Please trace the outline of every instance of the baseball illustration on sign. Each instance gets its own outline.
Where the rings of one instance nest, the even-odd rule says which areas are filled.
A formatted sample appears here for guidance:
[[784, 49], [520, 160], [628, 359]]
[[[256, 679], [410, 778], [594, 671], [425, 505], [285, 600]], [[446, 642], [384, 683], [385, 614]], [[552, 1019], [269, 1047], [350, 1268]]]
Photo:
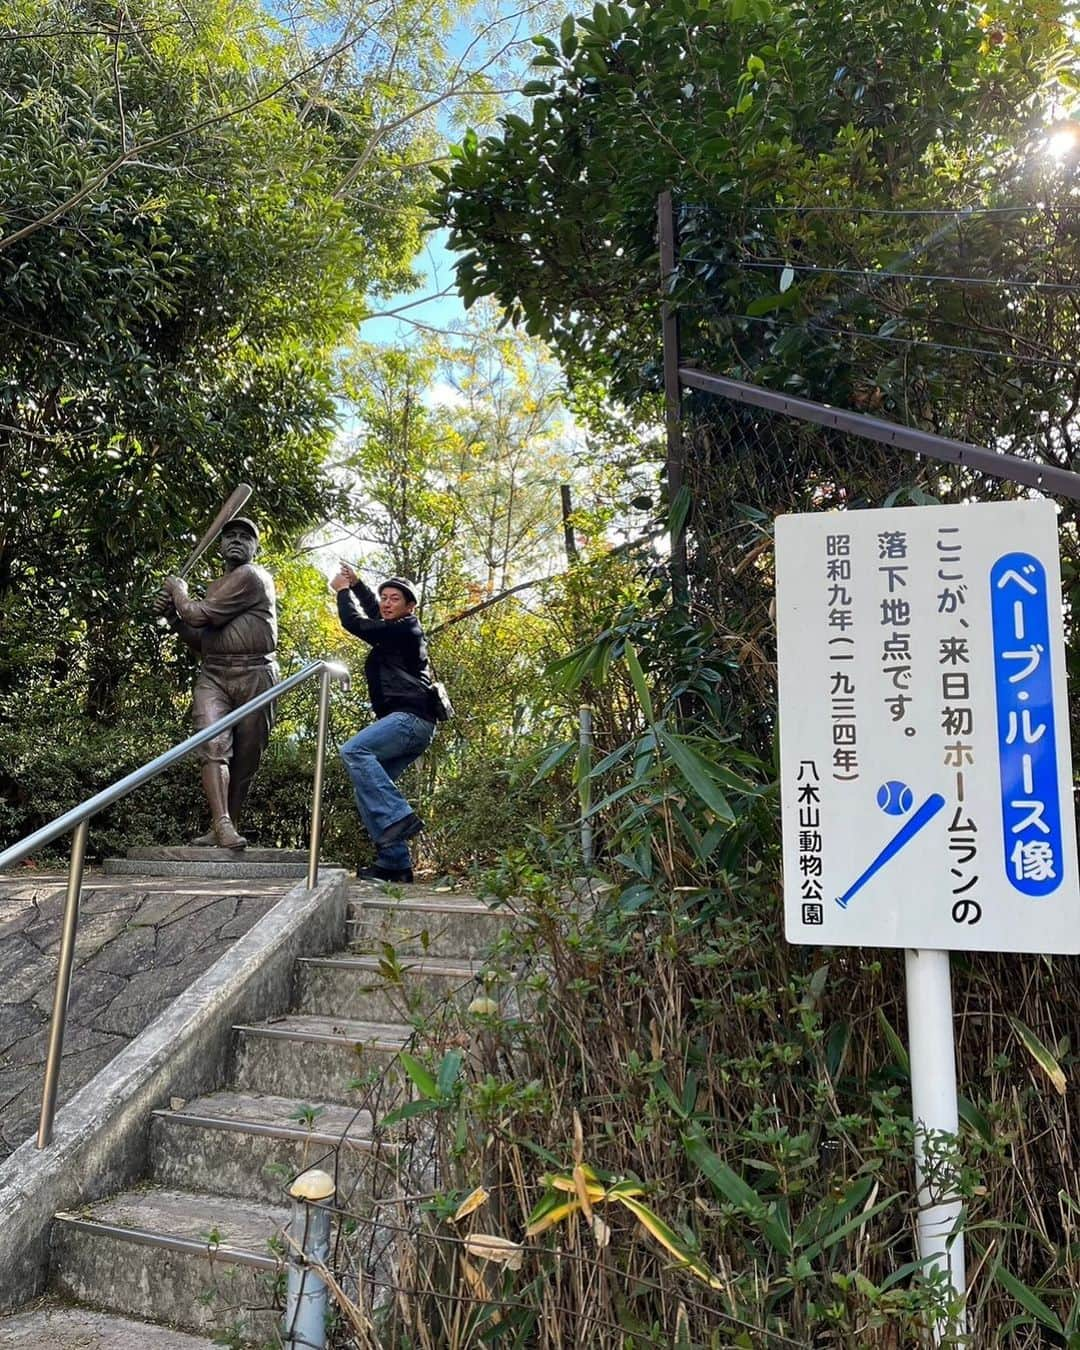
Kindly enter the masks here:
[[1009, 503], [795, 515], [776, 521], [781, 767], [786, 929], [789, 940], [815, 944], [1074, 952], [1080, 949], [1080, 926], [1055, 508], [1046, 500]]

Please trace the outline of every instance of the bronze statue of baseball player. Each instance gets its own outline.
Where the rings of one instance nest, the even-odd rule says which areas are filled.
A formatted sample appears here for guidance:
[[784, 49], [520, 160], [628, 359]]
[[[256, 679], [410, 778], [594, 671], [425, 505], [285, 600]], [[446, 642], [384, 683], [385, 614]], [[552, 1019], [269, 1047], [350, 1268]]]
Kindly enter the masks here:
[[[183, 641], [201, 656], [201, 668], [193, 693], [192, 718], [196, 731], [204, 728], [278, 682], [279, 672], [275, 657], [277, 634], [275, 590], [271, 575], [253, 562], [259, 542], [259, 530], [252, 520], [237, 515], [222, 528], [219, 547], [227, 570], [209, 584], [201, 601], [190, 598], [185, 581], [175, 576], [166, 577], [154, 606]], [[202, 767], [202, 783], [210, 809], [211, 830], [192, 841], [198, 845], [241, 849], [247, 844], [237, 828], [251, 782], [269, 738], [274, 716], [272, 705], [254, 713], [203, 745], [198, 752]]]

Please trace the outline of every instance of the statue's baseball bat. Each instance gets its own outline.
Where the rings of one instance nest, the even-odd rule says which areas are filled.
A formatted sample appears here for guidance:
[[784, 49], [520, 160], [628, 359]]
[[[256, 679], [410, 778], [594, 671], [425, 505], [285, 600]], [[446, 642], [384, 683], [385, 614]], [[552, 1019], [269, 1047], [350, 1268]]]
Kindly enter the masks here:
[[252, 494], [253, 489], [249, 484], [241, 483], [233, 491], [176, 575], [184, 579], [198, 560], [211, 545], [228, 522], [238, 514]]

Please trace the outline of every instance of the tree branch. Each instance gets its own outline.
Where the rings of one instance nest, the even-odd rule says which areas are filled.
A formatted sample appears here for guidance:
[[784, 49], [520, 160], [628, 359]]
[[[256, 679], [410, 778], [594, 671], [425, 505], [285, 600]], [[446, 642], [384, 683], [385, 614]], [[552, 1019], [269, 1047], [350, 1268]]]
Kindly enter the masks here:
[[359, 36], [347, 42], [339, 43], [328, 53], [318, 58], [271, 89], [237, 106], [209, 116], [195, 123], [140, 143], [125, 150], [89, 182], [51, 210], [19, 230], [0, 239], [0, 251], [11, 247], [64, 216], [89, 197], [121, 167], [136, 156], [236, 117], [270, 100], [308, 75], [333, 60], [345, 50], [359, 41]]
[[124, 20], [124, 12], [122, 4], [117, 5], [117, 20], [113, 45], [112, 67], [120, 132], [121, 148], [126, 154], [127, 148], [127, 131], [120, 76], [120, 42]]
[[428, 636], [432, 637], [446, 628], [478, 613], [514, 594], [542, 583], [554, 580], [562, 574], [558, 573], [550, 576], [537, 578], [518, 584], [491, 597], [448, 618], [428, 632]]

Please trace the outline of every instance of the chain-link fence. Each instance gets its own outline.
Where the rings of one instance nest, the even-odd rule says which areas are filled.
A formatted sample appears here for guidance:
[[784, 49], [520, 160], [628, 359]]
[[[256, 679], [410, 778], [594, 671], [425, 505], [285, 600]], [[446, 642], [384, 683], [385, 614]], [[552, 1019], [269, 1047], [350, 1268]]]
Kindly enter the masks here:
[[692, 502], [689, 531], [693, 602], [700, 619], [714, 626], [720, 643], [736, 656], [742, 673], [743, 725], [758, 725], [763, 736], [771, 736], [776, 695], [773, 599], [772, 531], [775, 518], [780, 514], [914, 505], [1001, 502], [1045, 492], [1059, 504], [1061, 558], [1068, 634], [1080, 569], [1080, 540], [1077, 517], [1080, 475], [972, 445], [967, 454], [953, 441], [919, 432], [911, 437], [912, 449], [889, 442], [909, 430], [854, 411], [839, 414], [843, 430], [809, 420], [799, 409], [800, 401], [773, 396], [774, 407], [757, 406], [748, 400], [763, 392], [728, 381], [717, 381], [734, 389], [734, 396], [695, 390], [686, 396], [684, 421], [685, 475]]

